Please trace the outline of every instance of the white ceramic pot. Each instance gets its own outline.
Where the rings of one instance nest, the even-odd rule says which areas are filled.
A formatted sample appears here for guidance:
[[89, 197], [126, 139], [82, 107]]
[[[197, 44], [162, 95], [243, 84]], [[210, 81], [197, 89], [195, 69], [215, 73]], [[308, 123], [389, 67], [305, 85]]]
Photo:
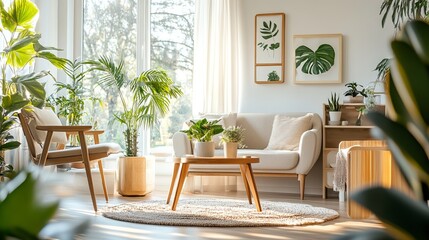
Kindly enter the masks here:
[[340, 123], [341, 117], [341, 111], [330, 111], [329, 114], [330, 118], [330, 122], [336, 123]]
[[194, 149], [194, 155], [200, 157], [212, 157], [214, 156], [215, 144], [214, 142], [195, 142]]
[[143, 196], [153, 191], [155, 184], [155, 158], [152, 156], [148, 156], [144, 157], [120, 157], [118, 160], [118, 193], [124, 196]]
[[229, 158], [236, 158], [237, 156], [238, 143], [234, 142], [227, 142], [223, 144], [224, 148], [224, 157]]

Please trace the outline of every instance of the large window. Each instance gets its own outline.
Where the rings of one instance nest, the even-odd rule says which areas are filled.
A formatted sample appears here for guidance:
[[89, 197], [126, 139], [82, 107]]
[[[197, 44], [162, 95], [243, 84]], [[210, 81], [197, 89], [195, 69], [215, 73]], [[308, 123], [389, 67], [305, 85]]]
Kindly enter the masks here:
[[[184, 120], [191, 116], [191, 97], [193, 58], [193, 40], [194, 0], [173, 1], [169, 0], [151, 0], [149, 8], [143, 8], [146, 12], [138, 11], [138, 0], [83, 0], [83, 7], [84, 11], [83, 18], [83, 59], [96, 59], [102, 54], [107, 55], [117, 60], [123, 58], [130, 77], [134, 77], [137, 72], [137, 64], [142, 61], [137, 60], [137, 49], [143, 46], [143, 39], [137, 39], [144, 33], [150, 33], [150, 49], [146, 49], [142, 52], [150, 53], [150, 68], [161, 67], [166, 69], [172, 79], [183, 88], [184, 94], [182, 98], [174, 100], [171, 105], [171, 112], [157, 125], [151, 129], [151, 146], [166, 146], [173, 133], [180, 129]], [[93, 75], [87, 79], [86, 85], [91, 96], [98, 96], [103, 104], [99, 105], [95, 100], [86, 104], [87, 110], [92, 113], [88, 115], [87, 121], [96, 122], [100, 128], [106, 129], [105, 140], [121, 143], [123, 138], [122, 130], [117, 126], [108, 125], [114, 113], [121, 110], [118, 97], [115, 92], [108, 89], [102, 89], [96, 85], [97, 76]], [[145, 31], [149, 26], [143, 22], [139, 23], [137, 19], [145, 18], [136, 14], [150, 14], [150, 31]]]

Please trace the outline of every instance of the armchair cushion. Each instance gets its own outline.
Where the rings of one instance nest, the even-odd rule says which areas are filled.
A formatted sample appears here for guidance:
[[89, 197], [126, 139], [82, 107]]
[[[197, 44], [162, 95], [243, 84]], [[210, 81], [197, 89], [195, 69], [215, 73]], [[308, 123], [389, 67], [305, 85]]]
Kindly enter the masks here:
[[[36, 126], [42, 125], [46, 126], [55, 125], [63, 125], [55, 113], [50, 109], [40, 109], [36, 107], [31, 106], [27, 107], [21, 111], [23, 115], [29, 119], [28, 126], [29, 124], [29, 129], [33, 138], [37, 143], [41, 144], [45, 141], [47, 133], [46, 131], [36, 130]], [[66, 133], [62, 132], [54, 132], [51, 141], [57, 143], [66, 144], [67, 140]]]
[[[88, 151], [89, 155], [97, 154], [102, 153], [106, 153], [107, 156], [113, 153], [118, 153], [121, 149], [119, 145], [115, 143], [99, 143], [101, 144], [89, 145], [88, 146]], [[81, 156], [81, 147], [72, 147], [74, 148], [69, 148], [61, 150], [56, 150], [50, 151], [49, 150], [47, 159], [61, 158], [79, 156]]]
[[266, 148], [268, 150], [298, 150], [300, 138], [303, 133], [311, 128], [312, 124], [312, 114], [310, 113], [304, 116], [298, 117], [292, 117], [285, 115], [276, 115], [274, 119], [270, 139], [268, 145]]

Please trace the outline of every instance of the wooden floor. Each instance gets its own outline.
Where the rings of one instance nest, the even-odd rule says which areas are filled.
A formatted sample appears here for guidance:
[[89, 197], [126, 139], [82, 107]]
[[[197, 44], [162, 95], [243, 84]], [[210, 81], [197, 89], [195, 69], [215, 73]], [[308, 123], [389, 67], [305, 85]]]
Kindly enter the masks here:
[[[374, 218], [363, 220], [352, 220], [347, 217], [344, 203], [339, 203], [337, 198], [332, 198], [324, 200], [319, 196], [306, 196], [305, 200], [301, 201], [297, 195], [266, 193], [261, 192], [260, 195], [261, 201], [267, 200], [276, 201], [286, 201], [296, 203], [303, 203], [315, 206], [330, 208], [339, 211], [340, 218], [318, 225], [312, 225], [296, 227], [226, 228], [179, 227], [137, 224], [113, 220], [103, 217], [100, 213], [96, 214], [93, 211], [89, 195], [76, 195], [67, 197], [62, 200], [60, 210], [55, 220], [68, 221], [87, 218], [91, 223], [86, 232], [75, 237], [75, 239], [186, 239], [226, 239], [224, 240], [248, 239], [331, 239], [350, 231], [360, 231], [373, 228], [382, 228], [382, 225]], [[155, 192], [143, 197], [123, 197], [119, 195], [111, 196], [109, 203], [106, 204], [102, 195], [97, 196], [98, 205], [100, 209], [106, 206], [111, 206], [122, 203], [137, 201], [144, 201], [150, 199], [166, 199], [167, 192]], [[223, 198], [246, 199], [245, 192], [231, 192], [229, 193], [191, 194], [183, 194], [180, 199], [189, 198]]]

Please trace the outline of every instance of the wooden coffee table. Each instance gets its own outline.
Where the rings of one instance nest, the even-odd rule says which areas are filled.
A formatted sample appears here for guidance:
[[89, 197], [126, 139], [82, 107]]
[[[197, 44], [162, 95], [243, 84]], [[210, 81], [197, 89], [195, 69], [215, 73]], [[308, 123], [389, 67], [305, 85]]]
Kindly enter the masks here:
[[[217, 157], [200, 157], [188, 156], [190, 157], [174, 158], [174, 167], [172, 179], [169, 192], [167, 199], [167, 204], [169, 204], [170, 200], [178, 174], [180, 168], [180, 174], [177, 185], [175, 195], [172, 206], [172, 210], [175, 211], [186, 177], [187, 177], [189, 168], [191, 164], [238, 164], [240, 168], [241, 175], [243, 179], [246, 192], [249, 202], [252, 205], [251, 196], [252, 195], [255, 202], [256, 208], [258, 212], [262, 211], [256, 185], [255, 182], [251, 165], [253, 163], [259, 163], [259, 158], [255, 157], [246, 157], [228, 158], [216, 156]], [[206, 175], [211, 175], [209, 171]]]

